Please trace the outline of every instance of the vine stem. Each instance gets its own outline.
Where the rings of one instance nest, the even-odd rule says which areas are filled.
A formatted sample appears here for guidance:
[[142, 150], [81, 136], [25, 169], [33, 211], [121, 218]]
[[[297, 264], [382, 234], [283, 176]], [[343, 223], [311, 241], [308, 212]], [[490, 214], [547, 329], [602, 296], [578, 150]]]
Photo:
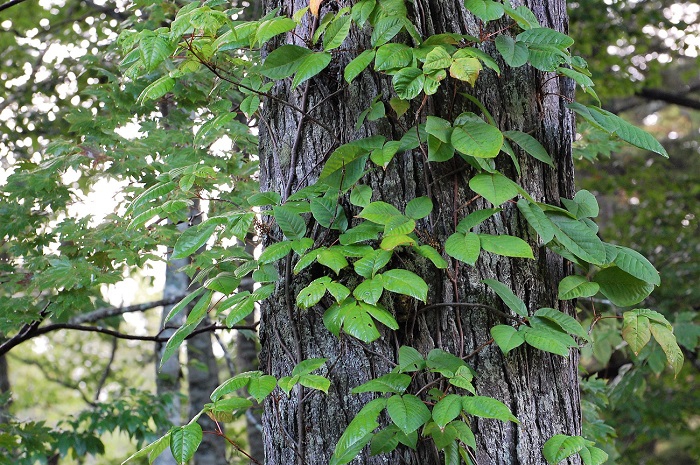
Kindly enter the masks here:
[[216, 422], [217, 427], [217, 431], [203, 431], [203, 433], [208, 434], [212, 434], [216, 436], [222, 437], [224, 439], [230, 444], [239, 452], [242, 454], [249, 460], [256, 465], [263, 465], [262, 463], [248, 453], [222, 431], [220, 426], [218, 422]]
[[296, 177], [295, 172], [295, 168], [298, 158], [299, 145], [300, 145], [302, 133], [308, 102], [308, 94], [310, 81], [306, 81], [302, 96], [301, 107], [301, 117], [296, 129], [296, 131], [291, 151], [289, 170], [285, 187], [282, 196], [282, 202], [284, 203], [291, 194], [292, 186], [293, 182]]
[[514, 321], [520, 324], [524, 324], [524, 321], [519, 318], [514, 317], [491, 306], [485, 304], [475, 303], [451, 302], [443, 302], [429, 305], [418, 310], [419, 314], [420, 313], [443, 307], [468, 308], [479, 308], [487, 310], [504, 318], [509, 320]]

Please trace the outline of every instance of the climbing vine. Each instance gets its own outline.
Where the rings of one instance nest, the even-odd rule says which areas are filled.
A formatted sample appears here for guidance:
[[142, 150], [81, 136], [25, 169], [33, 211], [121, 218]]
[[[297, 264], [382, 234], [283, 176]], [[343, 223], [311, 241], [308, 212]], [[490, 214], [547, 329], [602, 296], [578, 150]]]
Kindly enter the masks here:
[[[592, 104], [568, 101], [568, 108], [600, 132], [665, 157], [665, 149], [649, 134], [601, 108], [585, 60], [569, 52], [575, 41], [565, 34], [541, 26], [529, 8], [488, 0], [465, 0], [464, 7], [485, 25], [497, 20], [506, 27], [478, 36], [446, 33], [423, 37], [409, 17], [403, 0], [361, 0], [331, 11], [316, 1], [288, 16], [273, 11], [257, 21], [237, 21], [237, 11], [222, 11], [218, 0], [186, 4], [167, 28], [122, 33], [124, 75], [131, 79], [163, 68], [168, 71], [148, 85], [137, 98], [142, 102], [164, 98], [181, 80], [202, 67], [244, 95], [238, 108], [223, 108], [199, 129], [198, 135], [225, 125], [239, 114], [256, 121], [264, 101], [287, 106], [336, 141], [306, 188], [294, 190], [293, 159], [281, 192], [256, 192], [224, 214], [211, 216], [184, 231], [175, 244], [171, 258], [186, 258], [210, 243], [235, 238], [243, 242], [252, 231], [267, 238], [267, 245], [256, 259], [238, 246], [219, 249], [212, 266], [199, 270], [195, 278], [204, 284], [172, 309], [165, 321], [194, 304], [185, 322], [168, 341], [162, 362], [170, 358], [207, 315], [230, 327], [241, 322], [282, 285], [289, 305], [301, 310], [324, 306], [323, 322], [329, 333], [370, 343], [380, 338], [382, 329], [398, 330], [400, 320], [382, 303], [389, 296], [422, 301], [421, 313], [444, 305], [481, 307], [506, 321], [491, 328], [487, 345], [496, 344], [505, 356], [522, 345], [564, 357], [590, 341], [589, 330], [572, 316], [553, 308], [530, 309], [506, 284], [492, 279], [482, 280], [501, 300], [510, 313], [483, 304], [430, 302], [428, 284], [416, 271], [398, 267], [397, 254], [408, 251], [424, 258], [447, 277], [461, 266], [474, 266], [482, 253], [533, 260], [532, 245], [521, 237], [481, 233], [480, 225], [498, 215], [506, 205], [514, 205], [543, 245], [577, 266], [580, 273], [562, 279], [557, 292], [561, 301], [601, 295], [618, 307], [635, 307], [661, 283], [652, 264], [635, 250], [602, 241], [597, 234], [598, 201], [585, 189], [555, 206], [539, 201], [495, 165], [496, 157], [508, 157], [516, 173], [521, 174], [516, 150], [552, 167], [554, 158], [532, 134], [499, 126], [484, 104], [468, 93], [462, 95], [474, 104], [474, 112], [463, 112], [449, 120], [416, 111], [413, 126], [397, 141], [376, 134], [343, 144], [303, 100], [299, 107], [272, 94], [276, 82], [288, 80], [306, 96], [309, 82], [330, 67], [351, 31], [359, 28], [371, 35], [371, 48], [358, 52], [341, 72], [348, 85], [367, 71], [390, 76], [394, 94], [388, 101], [379, 94], [357, 118], [357, 125], [386, 118], [389, 110], [399, 117], [425, 105], [426, 98], [454, 80], [474, 88], [485, 69], [501, 75], [500, 62], [511, 68], [530, 66], [555, 78], [572, 79]], [[414, 449], [421, 438], [430, 438], [447, 463], [473, 463], [477, 443], [469, 424], [473, 416], [519, 423], [503, 401], [478, 394], [471, 380], [480, 375], [467, 364], [472, 354], [458, 356], [437, 348], [424, 355], [410, 346], [400, 346], [393, 370], [352, 389], [352, 394], [373, 393], [377, 396], [363, 407], [341, 436], [329, 463], [337, 465], [351, 462], [368, 443], [372, 454], [389, 453], [401, 444]], [[385, 170], [398, 156], [418, 149], [430, 165], [457, 159], [474, 171], [468, 188], [492, 205], [462, 217], [444, 243], [435, 243], [417, 225], [432, 221], [433, 201], [430, 194], [413, 199], [403, 208], [373, 198], [373, 189], [362, 181], [369, 170]], [[270, 396], [290, 395], [296, 385], [328, 393], [332, 363], [325, 358], [301, 359], [291, 354], [298, 364], [288, 375], [280, 378], [258, 372], [241, 373], [221, 384], [201, 412], [220, 422]], [[132, 201], [127, 212], [133, 229], [188, 207], [194, 180], [208, 177], [210, 168], [196, 165], [170, 171]], [[596, 314], [592, 326], [604, 319], [622, 319], [621, 335], [636, 355], [653, 339], [659, 344], [676, 375], [684, 360], [669, 323], [658, 311], [636, 308], [620, 314]], [[195, 419], [173, 430], [129, 458], [147, 456], [150, 462], [168, 446], [180, 464], [191, 459], [203, 433]], [[585, 464], [602, 464], [608, 455], [582, 436], [555, 435], [543, 446], [543, 455], [552, 464], [578, 453]], [[325, 271], [292, 296], [291, 278], [316, 265]], [[295, 43], [278, 46], [262, 59], [259, 53], [283, 35], [294, 36]], [[419, 389], [411, 389], [413, 378], [429, 372], [438, 380]], [[250, 273], [257, 284], [255, 291], [236, 292], [241, 280]], [[480, 46], [492, 42], [499, 56], [491, 56]], [[378, 432], [383, 411], [389, 422]], [[310, 230], [325, 231], [313, 239]], [[327, 241], [330, 230], [338, 240]], [[359, 213], [349, 216], [348, 205]]]

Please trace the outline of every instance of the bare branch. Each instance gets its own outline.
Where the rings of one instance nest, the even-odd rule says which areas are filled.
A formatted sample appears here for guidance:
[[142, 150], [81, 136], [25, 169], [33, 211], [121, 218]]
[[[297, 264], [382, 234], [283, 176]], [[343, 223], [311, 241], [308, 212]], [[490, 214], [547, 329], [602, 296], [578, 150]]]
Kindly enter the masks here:
[[123, 307], [105, 307], [71, 318], [69, 323], [76, 325], [95, 322], [103, 319], [128, 313], [144, 311], [163, 306], [175, 304], [188, 294], [183, 294], [166, 298], [156, 301], [149, 302]]
[[26, 0], [11, 0], [1, 5], [0, 6], [0, 11], [2, 11], [16, 5], [21, 3], [25, 1]]
[[[87, 332], [94, 332], [108, 335], [120, 339], [156, 342], [167, 342], [169, 338], [160, 336], [141, 336], [128, 334], [113, 330], [97, 326], [92, 326], [78, 325], [67, 323], [60, 323], [52, 324], [39, 328], [37, 322], [35, 322], [36, 326], [31, 326], [30, 329], [7, 340], [0, 345], [0, 356], [4, 355], [18, 345], [32, 338], [62, 329], [66, 329]], [[213, 324], [197, 329], [185, 338], [187, 340], [201, 333], [206, 332], [220, 330], [256, 330], [259, 323], [258, 321], [251, 325], [243, 325], [230, 327]]]

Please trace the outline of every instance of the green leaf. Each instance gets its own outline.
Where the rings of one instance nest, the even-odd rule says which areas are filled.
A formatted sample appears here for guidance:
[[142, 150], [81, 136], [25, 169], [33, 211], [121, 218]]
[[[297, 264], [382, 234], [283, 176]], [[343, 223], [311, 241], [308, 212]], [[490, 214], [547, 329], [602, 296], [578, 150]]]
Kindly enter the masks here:
[[584, 465], [601, 465], [605, 463], [608, 459], [608, 454], [601, 449], [588, 445], [583, 449], [579, 453], [583, 461]]
[[316, 221], [322, 226], [326, 228], [330, 228], [340, 216], [344, 216], [344, 213], [342, 209], [338, 204], [337, 199], [327, 197], [311, 198], [310, 205], [311, 211]]
[[382, 306], [378, 304], [371, 304], [363, 302], [358, 302], [361, 309], [371, 315], [372, 317], [386, 326], [390, 329], [397, 330], [399, 327], [398, 323], [392, 314], [388, 311]]
[[528, 311], [524, 302], [517, 296], [513, 292], [508, 286], [496, 280], [490, 279], [486, 279], [481, 282], [492, 288], [503, 301], [511, 311], [523, 317], [528, 317]]
[[496, 37], [495, 42], [496, 48], [502, 56], [504, 60], [510, 67], [516, 68], [525, 65], [529, 57], [529, 53], [527, 47], [521, 42], [517, 42], [509, 36], [504, 34], [501, 34]]
[[631, 249], [620, 246], [615, 246], [618, 252], [613, 262], [622, 270], [637, 278], [650, 284], [660, 285], [660, 278], [659, 273], [651, 263], [641, 254]]
[[483, 69], [481, 62], [476, 58], [472, 57], [456, 58], [450, 67], [450, 76], [454, 78], [468, 83], [473, 86], [474, 86], [482, 69]]
[[277, 380], [274, 376], [268, 375], [264, 375], [260, 376], [254, 376], [250, 378], [248, 385], [248, 393], [255, 398], [258, 403], [260, 403], [274, 390], [277, 385]]
[[333, 297], [338, 303], [346, 299], [350, 294], [350, 290], [345, 286], [339, 283], [335, 282], [330, 282], [325, 285], [327, 290]]
[[509, 2], [505, 2], [503, 5], [506, 14], [514, 20], [522, 30], [526, 30], [538, 27], [540, 26], [537, 18], [531, 10], [527, 6], [523, 5], [513, 8]]
[[370, 451], [371, 455], [376, 455], [388, 453], [396, 449], [399, 444], [399, 436], [400, 434], [404, 436], [399, 429], [399, 428], [392, 424], [374, 435], [372, 439]]
[[518, 419], [513, 415], [508, 407], [498, 400], [490, 397], [480, 396], [468, 396], [463, 398], [462, 402], [464, 411], [469, 414], [484, 418], [496, 419], [504, 422], [511, 421], [515, 423], [519, 423]]
[[545, 244], [550, 242], [554, 238], [555, 228], [551, 220], [547, 217], [542, 209], [536, 204], [528, 202], [526, 199], [519, 199], [517, 205], [520, 211], [528, 222], [537, 233]]
[[[449, 424], [457, 431], [457, 436], [460, 441], [472, 449], [476, 449], [476, 441], [475, 437], [473, 433], [469, 427], [465, 422], [458, 420], [453, 421]], [[465, 463], [469, 463], [469, 462], [465, 460]]]
[[262, 373], [258, 371], [248, 372], [240, 373], [224, 382], [215, 389], [210, 396], [210, 399], [214, 402], [216, 402], [225, 395], [236, 391], [244, 387], [248, 384], [250, 378], [254, 376], [258, 376]]
[[519, 191], [515, 183], [506, 177], [499, 173], [494, 173], [490, 174], [479, 174], [472, 178], [469, 183], [470, 188], [476, 193], [480, 195], [493, 204], [497, 206], [516, 196]]
[[599, 290], [599, 285], [594, 282], [590, 282], [585, 276], [573, 275], [565, 278], [559, 283], [558, 290], [558, 298], [561, 300], [569, 300], [578, 298], [594, 296]]
[[190, 460], [194, 455], [202, 440], [203, 433], [200, 425], [196, 422], [184, 426], [173, 428], [170, 434], [170, 449], [175, 459], [178, 464], [184, 464]]
[[273, 209], [273, 213], [276, 221], [285, 236], [289, 239], [299, 239], [305, 236], [306, 230], [306, 224], [301, 216], [292, 208], [283, 204], [282, 206], [275, 206]]
[[384, 290], [382, 277], [380, 275], [370, 279], [366, 279], [355, 288], [352, 295], [358, 300], [372, 304], [376, 304], [382, 296]]
[[292, 84], [293, 88], [318, 74], [329, 65], [332, 58], [331, 54], [327, 52], [318, 52], [320, 53], [315, 53], [305, 56], [299, 63]]
[[170, 310], [163, 321], [163, 325], [172, 319], [172, 318], [189, 305], [189, 303], [205, 291], [205, 288], [199, 288], [188, 295], [184, 298]]
[[384, 250], [393, 250], [398, 247], [405, 246], [415, 246], [416, 242], [413, 238], [407, 235], [399, 234], [391, 234], [393, 235], [388, 235], [383, 238], [380, 247]]
[[549, 28], [532, 28], [521, 33], [517, 36], [517, 40], [532, 45], [536, 45], [553, 46], [563, 50], [573, 45], [574, 41], [572, 38], [567, 35]]
[[528, 243], [518, 237], [506, 235], [500, 235], [478, 234], [482, 249], [489, 252], [504, 256], [526, 258], [534, 259], [532, 250]]
[[317, 258], [318, 263], [319, 263], [330, 268], [337, 274], [339, 274], [340, 270], [348, 266], [348, 262], [344, 255], [340, 252], [336, 250], [332, 249], [327, 249], [319, 251]]
[[392, 218], [398, 216], [402, 216], [401, 212], [393, 206], [383, 201], [377, 201], [371, 203], [362, 210], [358, 215], [358, 217], [366, 219], [375, 223], [384, 225]]
[[649, 150], [668, 158], [668, 154], [664, 148], [655, 138], [645, 131], [625, 121], [617, 115], [593, 106], [585, 106], [575, 102], [567, 105], [574, 111], [595, 126], [633, 145], [643, 149]]
[[448, 265], [444, 258], [438, 253], [436, 249], [431, 246], [427, 245], [423, 245], [419, 246], [414, 246], [414, 250], [419, 255], [430, 260], [436, 268], [442, 269], [446, 269]]
[[577, 219], [588, 218], [594, 218], [598, 216], [599, 212], [599, 206], [595, 196], [586, 190], [581, 190], [576, 193], [573, 200], [571, 200], [562, 198], [562, 203], [568, 211], [572, 213]]
[[403, 215], [398, 216], [392, 217], [386, 222], [384, 232], [385, 238], [391, 235], [397, 236], [402, 235], [407, 235], [411, 233], [415, 230], [416, 225], [416, 221]]
[[426, 56], [423, 68], [424, 73], [429, 73], [436, 70], [448, 68], [452, 63], [452, 56], [447, 52], [445, 48], [441, 46], [434, 47]]
[[493, 158], [497, 156], [503, 144], [503, 134], [496, 127], [484, 122], [474, 121], [469, 121], [462, 125], [454, 128], [451, 137], [451, 143], [457, 151], [465, 155], [481, 158]]
[[585, 439], [580, 436], [570, 436], [558, 434], [547, 440], [543, 447], [543, 454], [546, 460], [551, 464], [557, 464], [580, 451], [585, 447]]
[[305, 58], [313, 53], [311, 50], [295, 45], [286, 44], [280, 47], [269, 54], [262, 66], [260, 72], [265, 76], [273, 80], [281, 80], [290, 76], [296, 73]]
[[600, 292], [604, 295], [615, 305], [625, 307], [635, 305], [643, 300], [654, 290], [654, 286], [633, 276], [617, 267], [613, 266], [599, 271], [592, 280], [600, 285]]
[[436, 424], [443, 430], [447, 424], [459, 416], [462, 410], [462, 396], [451, 394], [441, 399], [433, 408], [432, 417]]
[[326, 293], [326, 286], [321, 280], [325, 278], [320, 278], [315, 280], [299, 292], [296, 301], [297, 306], [301, 308], [309, 308], [317, 304]]
[[299, 384], [309, 388], [322, 391], [327, 394], [330, 386], [330, 380], [322, 376], [316, 375], [312, 375], [309, 374], [305, 375], [301, 375], [298, 380]]
[[[576, 346], [576, 342], [567, 335], [561, 332], [543, 326], [533, 327], [522, 326], [520, 331], [524, 333], [525, 341], [531, 346], [541, 350], [559, 355], [564, 357], [568, 357], [570, 352], [570, 347]], [[564, 343], [561, 336], [567, 336], [572, 341]]]
[[328, 465], [343, 465], [352, 461], [369, 442], [373, 435], [372, 431], [378, 427], [377, 418], [386, 405], [386, 399], [380, 398], [372, 401], [365, 405], [362, 409], [350, 423], [339, 439], [333, 454]]
[[454, 386], [464, 389], [474, 394], [475, 393], [475, 389], [472, 383], [474, 376], [470, 368], [466, 366], [461, 366], [454, 372], [454, 376], [449, 378], [449, 383]]
[[472, 228], [476, 227], [484, 221], [503, 209], [497, 208], [493, 208], [491, 209], [486, 209], [478, 210], [469, 214], [465, 218], [461, 220], [457, 226], [457, 231], [464, 234], [468, 234]]
[[233, 273], [227, 272], [223, 272], [210, 279], [204, 283], [203, 287], [221, 293], [225, 295], [232, 294], [240, 284], [241, 279], [236, 277]]
[[395, 43], [388, 43], [378, 48], [376, 52], [375, 63], [375, 70], [380, 71], [385, 71], [389, 72], [411, 66], [413, 59], [413, 50], [405, 44]]
[[396, 36], [403, 28], [405, 24], [404, 17], [396, 16], [389, 16], [379, 20], [374, 26], [371, 37], [371, 43], [374, 48], [378, 47], [388, 42]]
[[255, 40], [260, 47], [275, 36], [292, 30], [296, 28], [297, 24], [293, 19], [285, 17], [276, 17], [262, 22], [258, 28], [256, 33]]
[[367, 149], [356, 144], [346, 144], [341, 146], [333, 152], [325, 164], [320, 176], [320, 180], [326, 180], [336, 173], [341, 172], [352, 166], [353, 162], [360, 161], [368, 153]]
[[261, 264], [265, 264], [274, 262], [284, 257], [289, 254], [292, 249], [292, 245], [291, 241], [281, 241], [283, 242], [273, 243], [266, 247], [260, 255], [258, 262]]
[[592, 230], [584, 223], [578, 220], [559, 214], [555, 213], [546, 215], [551, 220], [555, 227], [555, 236], [564, 248], [581, 259], [592, 264], [600, 265], [606, 260], [606, 252], [603, 243], [593, 230]]
[[365, 50], [347, 65], [344, 70], [344, 78], [347, 83], [351, 83], [360, 73], [366, 69], [375, 57], [375, 50]]
[[340, 235], [339, 240], [342, 245], [349, 245], [371, 240], [377, 240], [380, 232], [383, 230], [383, 227], [368, 221], [369, 222], [363, 222], [354, 228], [349, 229], [344, 233]]
[[374, 251], [354, 263], [355, 272], [359, 275], [365, 278], [371, 278], [378, 272], [388, 263], [392, 256], [392, 252], [383, 250], [374, 250]]
[[419, 68], [410, 67], [406, 68], [402, 68], [398, 73], [394, 75], [392, 81], [396, 92], [399, 97], [404, 100], [410, 100], [418, 96], [422, 92], [425, 81], [425, 76]]
[[143, 31], [146, 32], [152, 32], [149, 34], [145, 34], [139, 42], [139, 50], [142, 61], [148, 73], [153, 71], [172, 53], [173, 48], [167, 39], [150, 31]]
[[120, 464], [124, 465], [134, 459], [149, 456], [149, 465], [150, 465], [157, 456], [169, 447], [171, 432], [168, 433], [134, 453]]
[[352, 190], [350, 196], [350, 200], [351, 204], [361, 207], [366, 207], [371, 201], [373, 191], [371, 187], [366, 185], [356, 185]]
[[449, 143], [451, 139], [453, 130], [452, 126], [450, 122], [441, 118], [434, 116], [427, 116], [426, 122], [425, 129], [428, 134], [433, 136], [442, 142]]
[[529, 134], [519, 131], [504, 131], [503, 135], [514, 142], [523, 149], [523, 150], [534, 158], [553, 167], [554, 166], [551, 158], [542, 144]]
[[391, 393], [400, 394], [404, 393], [412, 381], [412, 377], [406, 374], [390, 373], [367, 382], [352, 389], [352, 393], [356, 394], [368, 392]]
[[432, 372], [436, 372], [446, 377], [451, 378], [462, 368], [466, 368], [467, 366], [465, 362], [461, 359], [452, 354], [441, 349], [433, 349], [428, 354], [426, 361], [428, 367]]
[[431, 200], [427, 197], [418, 197], [413, 199], [407, 204], [405, 212], [406, 216], [415, 220], [418, 220], [426, 217], [432, 212], [433, 208], [433, 204]]
[[545, 308], [547, 307], [538, 309], [535, 313], [534, 316], [548, 320], [556, 324], [563, 330], [570, 334], [580, 337], [586, 340], [589, 339], [588, 333], [584, 329], [580, 323], [574, 318], [558, 310], [551, 308]]
[[637, 310], [624, 312], [623, 317], [622, 337], [628, 344], [633, 352], [638, 356], [642, 349], [651, 339], [651, 331], [649, 319]]
[[674, 376], [677, 376], [682, 368], [684, 358], [683, 353], [678, 345], [675, 337], [672, 331], [662, 324], [652, 321], [650, 327], [651, 333], [666, 355], [669, 366], [674, 370]]
[[428, 161], [435, 162], [442, 162], [447, 161], [453, 158], [455, 150], [451, 143], [445, 143], [433, 135], [428, 135]]
[[524, 335], [511, 326], [507, 325], [498, 325], [491, 328], [490, 333], [496, 343], [505, 355], [525, 342]]
[[402, 346], [399, 348], [398, 367], [401, 372], [414, 372], [423, 369], [426, 365], [424, 357], [415, 348], [408, 346]]
[[148, 100], [158, 100], [169, 92], [175, 87], [176, 81], [168, 75], [164, 75], [144, 88], [137, 99], [137, 102], [142, 103]]
[[473, 233], [464, 234], [459, 232], [450, 235], [445, 243], [445, 251], [449, 256], [473, 266], [476, 262], [479, 256], [481, 248], [479, 236]]
[[352, 305], [344, 306], [342, 313], [342, 329], [348, 334], [364, 342], [369, 343], [373, 342], [381, 336], [372, 317], [366, 312], [359, 307], [359, 302]]
[[464, 3], [466, 8], [483, 21], [487, 22], [501, 18], [504, 14], [504, 9], [501, 4], [490, 0], [465, 0]]
[[430, 411], [427, 407], [418, 397], [409, 394], [407, 395], [395, 395], [389, 398], [387, 402], [387, 411], [392, 421], [406, 434], [415, 431], [427, 422], [431, 417]]
[[391, 269], [382, 274], [383, 284], [384, 288], [388, 291], [413, 297], [425, 303], [427, 299], [428, 287], [423, 279], [411, 271], [400, 269]]
[[[371, 153], [370, 158], [375, 164], [385, 169], [386, 169], [400, 148], [400, 141], [389, 141], [381, 149], [376, 149]], [[384, 117], [385, 113], [384, 102], [376, 102], [370, 110], [370, 115], [374, 112], [375, 108], [379, 108], [375, 120]], [[372, 121], [373, 119], [368, 116], [368, 120]]]
[[185, 258], [193, 254], [207, 242], [219, 225], [218, 221], [211, 221], [213, 218], [196, 226], [188, 228], [178, 239], [173, 249], [171, 259], [178, 259]]
[[348, 35], [352, 24], [351, 17], [346, 15], [337, 18], [329, 25], [324, 34], [323, 41], [323, 47], [324, 51], [328, 51], [340, 47], [343, 42]]
[[[168, 340], [164, 349], [160, 364], [160, 367], [179, 350], [180, 346], [187, 336], [189, 336], [196, 328], [197, 324], [191, 325], [185, 324], [176, 330]], [[211, 297], [211, 292], [206, 297]]]

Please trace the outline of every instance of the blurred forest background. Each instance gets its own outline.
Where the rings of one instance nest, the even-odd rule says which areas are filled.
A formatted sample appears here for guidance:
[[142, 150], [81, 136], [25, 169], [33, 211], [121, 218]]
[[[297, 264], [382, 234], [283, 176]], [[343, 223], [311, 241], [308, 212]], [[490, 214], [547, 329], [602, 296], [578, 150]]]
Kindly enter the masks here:
[[[175, 260], [166, 268], [167, 251], [156, 246], [199, 217], [228, 209], [217, 197], [244, 198], [255, 190], [256, 148], [254, 115], [241, 116], [255, 98], [218, 79], [204, 67], [184, 85], [178, 82], [166, 99], [142, 104], [136, 97], [164, 70], [154, 69], [145, 77], [131, 67], [127, 34], [116, 40], [124, 29], [153, 30], [171, 22], [185, 1], [16, 0], [0, 4], [0, 251], [0, 463], [119, 464], [140, 445], [157, 437], [157, 427], [186, 420], [201, 408], [219, 382], [238, 372], [256, 369], [255, 321], [241, 321], [236, 331], [221, 330], [206, 322], [179, 356], [157, 371], [163, 344], [174, 330], [160, 329], [162, 319], [183, 296], [208, 260], [205, 252], [192, 263]], [[576, 157], [577, 185], [596, 194], [601, 205], [600, 234], [606, 241], [627, 245], [647, 256], [661, 273], [662, 285], [643, 305], [662, 312], [672, 324], [687, 361], [675, 380], [658, 346], [650, 346], [635, 357], [626, 349], [613, 320], [603, 320], [595, 326], [596, 351], [583, 348], [581, 369], [584, 391], [585, 436], [600, 443], [610, 455], [609, 464], [700, 464], [700, 359], [700, 236], [698, 224], [700, 209], [700, 4], [667, 0], [582, 0], [569, 3], [574, 50], [588, 60], [604, 107], [653, 133], [671, 154], [667, 161], [617, 144], [590, 126], [580, 125]], [[134, 186], [155, 185], [157, 173], [181, 169], [195, 199], [188, 216], [148, 226], [127, 227], [124, 210]], [[260, 457], [260, 424], [254, 412], [227, 424], [228, 431], [256, 457]], [[248, 463], [217, 438], [194, 458], [198, 464]], [[253, 0], [246, 2], [207, 1], [213, 7], [238, 7], [238, 20], [260, 17], [261, 5]], [[580, 300], [581, 320], [592, 319], [593, 309], [612, 305], [601, 299]], [[204, 162], [205, 169], [186, 164], [193, 153]], [[243, 68], [256, 56], [231, 58]], [[44, 319], [50, 300], [54, 317]]]

